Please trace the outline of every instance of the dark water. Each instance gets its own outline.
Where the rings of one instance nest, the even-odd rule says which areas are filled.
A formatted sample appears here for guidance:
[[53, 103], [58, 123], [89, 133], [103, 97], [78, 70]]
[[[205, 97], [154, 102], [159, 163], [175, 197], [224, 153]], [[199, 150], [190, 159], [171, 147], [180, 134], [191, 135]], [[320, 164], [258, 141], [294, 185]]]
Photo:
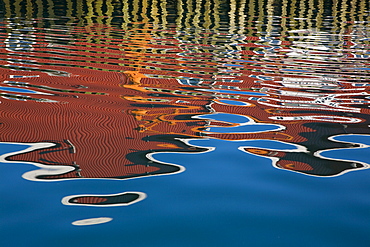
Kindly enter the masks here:
[[0, 151], [1, 205], [0, 246], [301, 246], [368, 246], [369, 239], [370, 137], [369, 132], [370, 72], [370, 6], [368, 1], [325, 0], [241, 1], [155, 1], [3, 1], [0, 5]]

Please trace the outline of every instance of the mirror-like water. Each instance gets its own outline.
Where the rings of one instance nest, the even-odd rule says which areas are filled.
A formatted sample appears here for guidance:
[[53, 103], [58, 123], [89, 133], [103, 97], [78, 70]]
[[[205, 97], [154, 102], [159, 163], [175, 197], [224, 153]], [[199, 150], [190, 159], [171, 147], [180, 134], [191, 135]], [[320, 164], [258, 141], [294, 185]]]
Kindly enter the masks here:
[[3, 0], [0, 4], [0, 131], [1, 209], [1, 241], [7, 246], [46, 246], [51, 242], [58, 246], [104, 245], [127, 246], [366, 246], [368, 235], [369, 207], [370, 127], [370, 37], [369, 2], [340, 0], [224, 1], [215, 0], [139, 1], [12, 1]]

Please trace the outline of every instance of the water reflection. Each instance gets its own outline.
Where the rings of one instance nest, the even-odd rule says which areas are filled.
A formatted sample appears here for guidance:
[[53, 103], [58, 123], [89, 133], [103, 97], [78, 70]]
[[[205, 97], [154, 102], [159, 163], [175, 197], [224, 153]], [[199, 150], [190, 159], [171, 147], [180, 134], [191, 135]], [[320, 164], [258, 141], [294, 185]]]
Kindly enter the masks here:
[[99, 207], [120, 206], [127, 206], [138, 202], [146, 198], [146, 194], [139, 192], [125, 192], [123, 193], [107, 195], [81, 195], [67, 196], [62, 199], [62, 203], [65, 205], [70, 205], [91, 206]]
[[93, 225], [105, 223], [109, 222], [114, 219], [108, 217], [101, 217], [97, 218], [92, 218], [79, 220], [72, 222], [73, 225], [78, 226], [82, 226]]
[[[364, 1], [339, 1], [328, 8], [326, 1], [318, 1], [318, 8], [310, 1], [300, 1], [300, 6], [294, 1], [232, 1], [121, 1], [88, 1], [81, 3], [65, 0], [28, 2], [24, 5], [4, 1], [5, 13], [0, 25], [1, 52], [0, 56], [1, 102], [1, 145], [17, 144], [20, 150], [2, 154], [1, 161], [7, 163], [22, 161], [35, 165], [38, 169], [22, 174], [25, 179], [39, 181], [82, 179], [127, 179], [181, 173], [185, 167], [155, 159], [158, 153], [198, 154], [200, 159], [218, 159], [224, 146], [245, 154], [245, 162], [257, 162], [270, 159], [272, 167], [311, 176], [330, 177], [369, 167], [368, 159], [355, 158], [355, 154], [367, 152], [368, 142], [356, 142], [358, 138], [367, 138], [369, 127], [369, 28], [367, 19], [369, 7]], [[77, 195], [64, 197], [62, 201], [65, 205], [108, 206], [130, 205], [146, 198], [142, 192], [123, 192], [111, 195]], [[42, 17], [46, 6], [48, 14], [47, 18]], [[66, 8], [56, 7], [64, 3]]]

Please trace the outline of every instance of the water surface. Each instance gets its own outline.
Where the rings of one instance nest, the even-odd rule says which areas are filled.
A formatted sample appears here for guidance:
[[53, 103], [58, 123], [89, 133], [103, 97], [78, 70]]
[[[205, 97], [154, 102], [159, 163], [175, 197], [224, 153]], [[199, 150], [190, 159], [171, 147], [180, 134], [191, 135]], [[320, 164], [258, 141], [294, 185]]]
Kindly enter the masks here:
[[3, 0], [0, 5], [0, 136], [1, 204], [0, 243], [5, 246], [48, 246], [51, 242], [58, 246], [104, 245], [132, 246], [365, 246], [369, 240], [369, 150], [370, 143], [369, 126], [370, 79], [369, 68], [370, 44], [369, 5], [367, 1], [292, 0], [274, 1], [184, 1], [55, 1], [13, 2]]

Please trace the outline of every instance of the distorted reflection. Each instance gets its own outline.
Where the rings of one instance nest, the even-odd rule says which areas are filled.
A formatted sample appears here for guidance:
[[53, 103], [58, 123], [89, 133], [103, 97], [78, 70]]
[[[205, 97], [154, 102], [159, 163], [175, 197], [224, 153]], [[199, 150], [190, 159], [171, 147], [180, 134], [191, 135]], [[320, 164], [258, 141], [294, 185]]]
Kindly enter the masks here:
[[[58, 9], [48, 0], [49, 18], [38, 18], [37, 9], [5, 1], [5, 15], [0, 24], [0, 38], [3, 44], [0, 48], [1, 145], [15, 145], [13, 152], [1, 153], [1, 162], [9, 163], [22, 161], [38, 167], [22, 175], [26, 179], [36, 181], [83, 179], [127, 179], [180, 173], [185, 170], [184, 166], [159, 161], [154, 157], [159, 153], [199, 154], [200, 159], [217, 159], [225, 145], [245, 154], [243, 162], [256, 164], [267, 158], [275, 168], [312, 176], [328, 177], [341, 175], [347, 172], [369, 168], [369, 160], [361, 156], [368, 151], [370, 87], [369, 79], [370, 33], [365, 5], [351, 9], [352, 17], [327, 18], [322, 5], [315, 11], [289, 11], [293, 1], [285, 1], [288, 5], [272, 5], [270, 1], [248, 1], [248, 5], [225, 2], [229, 12], [218, 6], [218, 1], [210, 1], [205, 4], [186, 5], [190, 1], [180, 0], [176, 6], [171, 1], [158, 5], [154, 1], [88, 2], [79, 5], [69, 0], [61, 18], [54, 12]], [[62, 204], [92, 206], [125, 206], [145, 199], [144, 192], [123, 192], [110, 195], [76, 195], [63, 198]], [[74, 222], [75, 226], [107, 222], [111, 219], [99, 218]], [[19, 14], [27, 13], [25, 18], [15, 18]], [[169, 14], [168, 9], [175, 11], [178, 15]], [[257, 13], [261, 6], [266, 12]]]
[[67, 196], [62, 199], [62, 203], [65, 205], [70, 205], [91, 206], [101, 207], [118, 206], [127, 206], [138, 202], [145, 199], [146, 195], [140, 192], [126, 192], [122, 193], [109, 195], [81, 195]]

